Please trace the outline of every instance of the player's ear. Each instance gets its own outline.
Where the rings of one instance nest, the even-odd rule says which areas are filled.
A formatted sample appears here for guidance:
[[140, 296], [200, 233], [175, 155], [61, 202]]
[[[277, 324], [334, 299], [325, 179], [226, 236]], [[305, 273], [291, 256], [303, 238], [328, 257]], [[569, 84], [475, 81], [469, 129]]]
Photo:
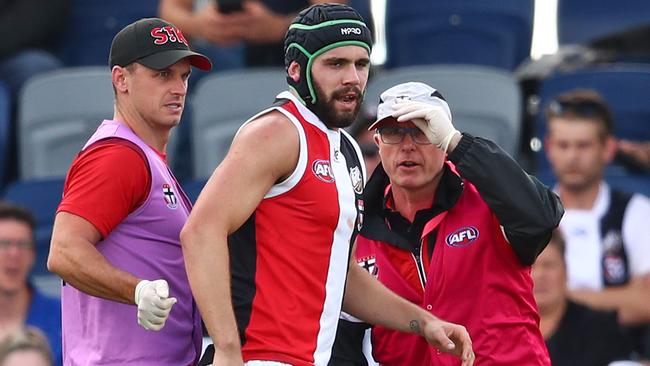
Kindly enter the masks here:
[[299, 82], [300, 78], [300, 66], [296, 61], [292, 61], [287, 70], [287, 72], [290, 78], [295, 82]]
[[126, 77], [129, 71], [125, 67], [117, 66], [117, 65], [112, 68], [111, 73], [112, 83], [116, 91], [124, 93], [128, 89], [126, 81]]

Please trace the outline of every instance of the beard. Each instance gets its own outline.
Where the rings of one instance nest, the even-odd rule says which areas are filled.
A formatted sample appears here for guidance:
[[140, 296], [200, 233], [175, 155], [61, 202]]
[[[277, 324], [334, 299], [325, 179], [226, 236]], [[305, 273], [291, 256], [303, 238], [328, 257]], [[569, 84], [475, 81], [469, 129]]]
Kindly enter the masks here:
[[556, 173], [558, 183], [565, 189], [572, 192], [576, 193], [580, 193], [585, 191], [591, 188], [591, 187], [599, 185], [602, 178], [602, 171], [600, 174], [594, 173], [584, 173], [580, 175], [575, 173], [571, 174], [568, 174], [561, 172]]
[[[316, 94], [317, 100], [316, 104], [312, 104], [310, 108], [328, 128], [344, 128], [350, 126], [356, 119], [362, 104], [363, 98], [363, 94], [358, 87], [346, 87], [334, 91], [329, 98], [319, 85], [314, 81], [314, 86]], [[355, 94], [357, 104], [353, 110], [340, 112], [336, 108], [336, 101], [351, 92]]]

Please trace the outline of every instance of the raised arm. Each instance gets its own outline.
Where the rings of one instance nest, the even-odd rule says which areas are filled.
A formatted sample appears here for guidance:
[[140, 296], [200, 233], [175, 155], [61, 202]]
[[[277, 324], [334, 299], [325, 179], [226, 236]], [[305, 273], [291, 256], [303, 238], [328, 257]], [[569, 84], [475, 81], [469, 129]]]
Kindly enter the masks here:
[[190, 284], [204, 321], [215, 346], [215, 362], [228, 360], [238, 364], [242, 364], [241, 347], [231, 299], [229, 257], [227, 238], [247, 220], [273, 184], [288, 176], [296, 166], [299, 152], [299, 140], [296, 128], [279, 112], [272, 112], [243, 127], [234, 140], [227, 156], [214, 172], [199, 197], [187, 223], [180, 234]]
[[530, 265], [548, 242], [552, 231], [559, 223], [564, 211], [558, 196], [538, 180], [524, 171], [510, 156], [494, 143], [485, 139], [464, 135], [454, 150], [450, 152], [449, 158], [456, 166], [461, 176], [473, 183], [483, 198], [498, 218], [511, 245], [523, 264]]
[[461, 176], [474, 184], [482, 197], [497, 217], [515, 253], [523, 264], [530, 266], [548, 242], [552, 231], [559, 223], [564, 211], [558, 196], [532, 176], [528, 175], [512, 158], [497, 145], [491, 141], [466, 134], [461, 135], [452, 124], [451, 117], [442, 107], [415, 101], [403, 102], [393, 114], [400, 121], [411, 121], [426, 134], [431, 143], [447, 153], [450, 161], [454, 163]]

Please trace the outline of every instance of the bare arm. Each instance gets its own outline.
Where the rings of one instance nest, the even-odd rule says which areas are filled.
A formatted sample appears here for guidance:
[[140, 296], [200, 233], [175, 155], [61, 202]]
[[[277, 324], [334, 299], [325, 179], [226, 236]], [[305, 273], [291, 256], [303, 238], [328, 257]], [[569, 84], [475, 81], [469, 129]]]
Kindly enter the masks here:
[[226, 238], [241, 226], [250, 216], [273, 184], [290, 174], [298, 161], [299, 145], [298, 134], [294, 126], [280, 112], [271, 112], [243, 128], [235, 138], [227, 156], [214, 172], [201, 193], [193, 210], [181, 234], [184, 257], [191, 287], [207, 328], [215, 344], [215, 362], [228, 360], [241, 365], [241, 353], [238, 333], [231, 298], [228, 243]]
[[180, 29], [187, 38], [201, 38], [209, 42], [222, 46], [230, 46], [242, 40], [243, 33], [246, 29], [247, 24], [243, 24], [233, 16], [224, 14], [218, 11], [217, 6], [212, 2], [195, 11], [193, 8], [193, 0], [160, 0], [159, 13], [160, 17], [172, 23]]
[[193, 4], [194, 0], [160, 0], [158, 12], [160, 17], [172, 23], [181, 29], [183, 33], [186, 37], [192, 37], [199, 36], [200, 33], [199, 26], [195, 21], [195, 15], [193, 12]]
[[586, 304], [591, 307], [603, 310], [616, 310], [618, 314], [619, 322], [628, 325], [636, 325], [646, 323], [650, 321], [650, 288], [650, 274], [646, 274], [642, 276], [634, 278], [625, 286], [607, 288], [600, 291], [577, 290], [570, 293], [570, 297], [576, 301]]
[[[260, 1], [254, 0], [248, 0], [243, 2], [243, 10], [240, 14], [234, 13], [231, 18], [235, 20], [245, 28], [243, 36], [247, 42], [261, 44], [282, 41], [287, 30], [297, 13], [283, 14], [276, 13]], [[326, 3], [346, 3], [346, 0], [339, 0], [333, 1], [329, 0], [310, 0], [310, 5]]]
[[444, 352], [451, 353], [462, 358], [462, 366], [473, 365], [474, 357], [471, 341], [466, 329], [462, 326], [442, 321], [423, 309], [393, 293], [359, 266], [352, 260], [349, 269], [347, 284], [343, 306], [343, 310], [356, 317], [369, 323], [404, 332], [420, 334], [433, 346]]
[[94, 246], [102, 237], [93, 224], [79, 216], [65, 212], [61, 212], [56, 215], [54, 224], [50, 252], [48, 259], [48, 270], [57, 274], [66, 282], [85, 293], [110, 300], [128, 304], [134, 304], [134, 298], [135, 288], [140, 279], [111, 265]]

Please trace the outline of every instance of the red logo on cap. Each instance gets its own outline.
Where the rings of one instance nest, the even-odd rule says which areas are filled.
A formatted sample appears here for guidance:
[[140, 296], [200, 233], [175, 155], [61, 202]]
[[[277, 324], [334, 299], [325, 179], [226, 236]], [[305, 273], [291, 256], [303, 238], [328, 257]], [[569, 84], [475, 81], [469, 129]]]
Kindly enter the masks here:
[[185, 44], [187, 47], [188, 43], [180, 29], [170, 26], [166, 26], [162, 27], [153, 28], [150, 33], [154, 40], [154, 44], [158, 45], [162, 45], [168, 42], [176, 42]]

